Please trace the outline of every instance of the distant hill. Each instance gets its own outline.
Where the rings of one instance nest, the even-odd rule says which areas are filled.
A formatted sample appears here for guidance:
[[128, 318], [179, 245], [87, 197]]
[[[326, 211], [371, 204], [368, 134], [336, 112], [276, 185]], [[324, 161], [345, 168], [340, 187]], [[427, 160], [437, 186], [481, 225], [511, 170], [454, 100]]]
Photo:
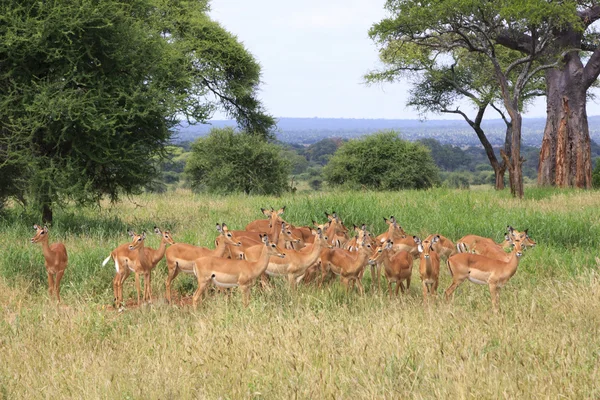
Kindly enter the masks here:
[[[479, 140], [473, 131], [464, 120], [429, 120], [422, 122], [418, 120], [404, 119], [351, 119], [329, 118], [279, 118], [277, 136], [280, 141], [307, 145], [328, 137], [355, 138], [382, 130], [390, 129], [397, 130], [408, 140], [417, 140], [423, 138], [435, 138], [442, 143], [463, 146], [480, 145]], [[235, 121], [229, 120], [213, 120], [210, 124], [189, 126], [183, 123], [178, 130], [174, 142], [192, 141], [201, 136], [205, 135], [214, 127], [236, 126]], [[524, 118], [522, 140], [524, 145], [539, 147], [543, 136], [543, 131], [545, 124], [545, 118]], [[483, 127], [492, 145], [502, 145], [505, 133], [505, 123], [500, 119], [484, 121]], [[600, 138], [600, 116], [588, 117], [591, 137], [594, 141], [598, 142]]]

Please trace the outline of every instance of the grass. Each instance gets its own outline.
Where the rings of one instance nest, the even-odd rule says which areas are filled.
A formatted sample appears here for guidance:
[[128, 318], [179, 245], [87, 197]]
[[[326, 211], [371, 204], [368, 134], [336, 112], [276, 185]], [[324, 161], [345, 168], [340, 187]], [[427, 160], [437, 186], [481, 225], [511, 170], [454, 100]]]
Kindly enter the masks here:
[[[506, 193], [437, 189], [419, 192], [375, 193], [340, 192], [290, 195], [280, 198], [235, 196], [217, 197], [184, 192], [139, 196], [132, 201], [97, 209], [68, 209], [57, 212], [50, 239], [64, 241], [71, 259], [62, 286], [63, 305], [56, 307], [48, 300], [41, 248], [28, 243], [35, 221], [12, 208], [0, 224], [0, 307], [0, 398], [327, 398], [599, 398], [600, 359], [600, 286], [596, 258], [600, 235], [600, 196], [594, 192], [529, 189], [524, 200], [514, 200]], [[324, 211], [337, 211], [347, 225], [365, 223], [377, 234], [386, 227], [382, 217], [395, 216], [407, 232], [421, 235], [436, 232], [455, 240], [471, 232], [501, 240], [506, 224], [528, 230], [539, 246], [526, 253], [517, 273], [501, 292], [501, 313], [492, 314], [488, 288], [465, 283], [457, 290], [454, 303], [423, 306], [416, 269], [409, 295], [393, 300], [371, 288], [369, 273], [365, 277], [366, 296], [346, 295], [336, 281], [323, 289], [302, 285], [294, 295], [279, 280], [269, 292], [254, 288], [249, 308], [244, 309], [237, 291], [229, 297], [211, 292], [197, 312], [187, 305], [169, 306], [162, 301], [166, 266], [160, 263], [153, 279], [154, 304], [117, 313], [111, 309], [113, 267], [99, 265], [114, 247], [127, 241], [126, 228], [150, 231], [154, 225], [172, 230], [174, 240], [209, 246], [216, 235], [215, 222], [226, 222], [230, 228], [242, 229], [248, 222], [261, 217], [260, 207], [287, 205], [284, 217], [295, 225], [324, 220]], [[196, 288], [191, 278], [179, 276], [174, 282], [175, 290], [185, 297]], [[451, 282], [445, 267], [441, 273], [440, 294]], [[132, 277], [125, 284], [125, 298], [136, 296]], [[160, 239], [151, 235], [147, 244], [156, 248]]]

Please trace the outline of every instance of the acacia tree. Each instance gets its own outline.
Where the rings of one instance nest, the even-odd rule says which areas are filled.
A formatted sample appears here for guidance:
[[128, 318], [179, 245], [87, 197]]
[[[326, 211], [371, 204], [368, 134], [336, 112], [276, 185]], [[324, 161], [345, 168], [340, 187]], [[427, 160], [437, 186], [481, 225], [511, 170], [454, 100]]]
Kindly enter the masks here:
[[242, 125], [266, 138], [275, 120], [264, 112], [256, 96], [260, 75], [259, 65], [235, 38], [207, 16], [207, 1], [173, 2], [160, 0], [43, 2], [30, 0], [0, 2], [0, 158], [0, 174], [18, 174], [9, 183], [13, 189], [8, 193], [26, 196], [41, 209], [43, 222], [51, 222], [53, 206], [69, 199], [84, 204], [97, 201], [106, 194], [114, 202], [122, 194], [136, 193], [157, 174], [149, 160], [164, 157], [164, 148], [171, 138], [173, 128], [182, 116], [193, 122], [207, 121], [217, 108], [223, 108]]
[[[432, 60], [445, 57], [457, 49], [479, 54], [487, 58], [499, 85], [502, 101], [512, 123], [510, 159], [506, 157], [510, 178], [512, 195], [519, 197], [523, 196], [522, 158], [520, 154], [522, 116], [520, 108], [522, 95], [527, 84], [535, 75], [555, 64], [535, 64], [543, 61], [543, 56], [550, 51], [550, 33], [554, 26], [564, 26], [572, 21], [553, 3], [512, 1], [500, 2], [484, 2], [473, 0], [388, 0], [385, 5], [391, 16], [375, 24], [370, 31], [370, 35], [384, 51], [393, 46], [400, 52], [407, 48], [403, 68], [408, 69], [414, 68], [426, 60], [431, 64]], [[527, 52], [509, 64], [503, 65], [497, 42], [498, 38], [506, 32], [507, 27], [519, 27], [524, 31], [531, 33]]]

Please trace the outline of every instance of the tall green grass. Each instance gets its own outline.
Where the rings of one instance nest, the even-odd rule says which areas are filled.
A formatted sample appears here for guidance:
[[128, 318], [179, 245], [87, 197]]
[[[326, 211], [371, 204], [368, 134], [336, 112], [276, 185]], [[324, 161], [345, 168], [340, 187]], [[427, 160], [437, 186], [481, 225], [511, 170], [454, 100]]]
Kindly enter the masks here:
[[[388, 193], [342, 192], [288, 195], [282, 197], [210, 196], [181, 191], [144, 196], [100, 209], [57, 209], [49, 240], [66, 243], [70, 263], [62, 283], [63, 304], [57, 308], [48, 300], [46, 278], [41, 248], [29, 243], [36, 221], [18, 208], [10, 208], [0, 223], [0, 349], [0, 398], [350, 398], [597, 398], [600, 360], [600, 285], [596, 259], [600, 245], [600, 195], [594, 192], [528, 188], [525, 200], [513, 200], [507, 192], [436, 189]], [[299, 226], [325, 220], [324, 212], [336, 211], [348, 227], [365, 223], [375, 234], [387, 229], [383, 217], [394, 215], [407, 232], [423, 236], [437, 232], [455, 241], [466, 234], [478, 234], [502, 240], [507, 224], [521, 230], [526, 228], [539, 245], [525, 253], [517, 273], [500, 293], [501, 313], [492, 314], [488, 288], [465, 283], [457, 290], [453, 304], [447, 304], [441, 299], [427, 307], [422, 304], [418, 273], [414, 271], [410, 293], [395, 300], [371, 287], [369, 273], [365, 274], [366, 295], [346, 294], [336, 281], [322, 288], [303, 284], [292, 294], [281, 280], [273, 280], [269, 290], [253, 289], [249, 308], [243, 308], [238, 292], [227, 296], [211, 292], [197, 311], [177, 302], [172, 307], [163, 301], [166, 264], [158, 264], [153, 281], [154, 304], [118, 313], [111, 309], [113, 266], [100, 264], [113, 248], [128, 241], [127, 228], [151, 233], [154, 225], [171, 230], [175, 240], [212, 247], [216, 223], [226, 222], [231, 229], [242, 229], [251, 220], [263, 218], [259, 208], [286, 206], [285, 219]], [[180, 275], [175, 281], [175, 290], [185, 297], [195, 289], [194, 279]], [[451, 281], [447, 270], [442, 267], [439, 298]], [[133, 278], [125, 283], [125, 298], [134, 298]], [[150, 233], [146, 245], [157, 248], [160, 238]]]

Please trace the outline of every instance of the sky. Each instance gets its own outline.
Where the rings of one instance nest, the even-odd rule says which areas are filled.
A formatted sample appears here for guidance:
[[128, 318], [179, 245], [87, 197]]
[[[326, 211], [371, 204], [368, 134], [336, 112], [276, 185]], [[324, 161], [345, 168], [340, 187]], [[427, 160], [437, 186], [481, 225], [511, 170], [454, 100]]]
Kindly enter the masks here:
[[[269, 113], [278, 117], [419, 119], [415, 110], [405, 106], [408, 95], [409, 83], [365, 85], [363, 81], [364, 74], [381, 66], [375, 44], [368, 38], [368, 30], [373, 24], [385, 17], [384, 0], [306, 0], [293, 2], [284, 0], [212, 0], [210, 16], [235, 35], [255, 57], [262, 66], [262, 81], [260, 97]], [[525, 112], [524, 117], [546, 117], [545, 98], [540, 98]], [[600, 115], [600, 104], [588, 101], [588, 115]], [[462, 117], [445, 114], [430, 114], [427, 119], [451, 119]], [[224, 114], [217, 113], [213, 119], [227, 119]]]

